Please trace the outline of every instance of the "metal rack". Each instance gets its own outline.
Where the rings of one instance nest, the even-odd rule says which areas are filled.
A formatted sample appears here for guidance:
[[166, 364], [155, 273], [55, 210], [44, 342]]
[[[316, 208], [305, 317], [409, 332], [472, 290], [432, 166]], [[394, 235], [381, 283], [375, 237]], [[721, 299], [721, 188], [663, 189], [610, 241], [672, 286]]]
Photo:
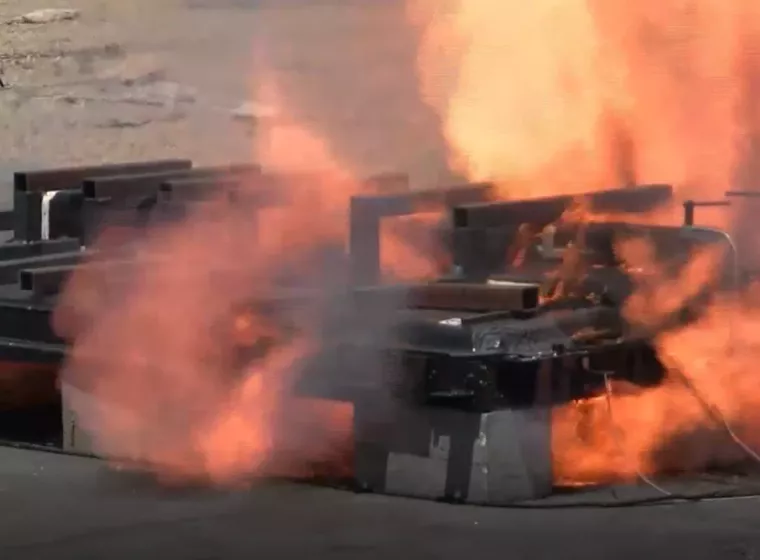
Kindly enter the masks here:
[[[643, 185], [592, 193], [512, 201], [498, 200], [491, 184], [468, 184], [427, 191], [411, 191], [405, 174], [390, 173], [366, 179], [375, 193], [352, 197], [348, 211], [348, 237], [341, 257], [350, 276], [345, 296], [356, 304], [355, 316], [371, 318], [376, 311], [396, 313], [389, 337], [370, 331], [361, 343], [340, 341], [326, 349], [341, 382], [354, 382], [365, 371], [385, 363], [380, 357], [395, 356], [392, 368], [393, 390], [382, 394], [378, 382], [359, 387], [336, 387], [318, 394], [304, 390], [310, 396], [351, 401], [356, 409], [356, 479], [368, 489], [385, 490], [389, 456], [407, 453], [430, 459], [431, 438], [450, 437], [444, 487], [435, 498], [466, 497], [473, 479], [473, 448], [489, 422], [518, 422], [508, 432], [520, 438], [543, 434], [531, 449], [548, 449], [546, 410], [557, 399], [582, 395], [604, 380], [593, 372], [617, 368], [643, 384], [656, 381], [658, 364], [646, 340], [600, 344], [576, 342], [564, 335], [552, 310], [539, 309], [539, 285], [507, 278], [492, 283], [489, 278], [504, 271], [505, 250], [525, 222], [538, 229], [556, 221], [579, 199], [593, 212], [625, 215], [646, 212], [672, 200], [673, 189], [666, 185]], [[116, 247], [103, 248], [94, 242], [106, 226], [137, 229], [178, 218], [213, 192], [225, 191], [231, 203], [239, 203], [243, 182], [255, 182], [260, 188], [244, 200], [252, 212], [284, 202], [278, 195], [282, 178], [248, 164], [196, 169], [189, 160], [173, 160], [17, 173], [14, 181], [13, 241], [0, 246], [0, 362], [50, 367], [48, 390], [55, 392], [56, 368], [66, 356], [68, 344], [50, 325], [59, 294], [73, 271], [97, 255], [98, 266], [129, 267], [129, 257]], [[411, 285], [384, 285], [381, 258], [381, 225], [384, 219], [435, 211], [442, 218], [434, 225], [456, 268], [456, 273]], [[650, 228], [650, 232], [669, 242], [712, 243], [724, 234], [694, 227], [694, 209], [708, 204], [691, 201], [684, 206], [686, 228]], [[398, 442], [372, 432], [371, 424], [384, 414], [373, 410], [386, 397], [399, 404], [386, 423], [418, 437], [416, 451], [408, 452], [408, 441]], [[578, 310], [581, 318], [611, 311], [593, 305]], [[479, 489], [489, 503], [496, 501], [485, 482]], [[548, 456], [540, 455], [541, 465], [530, 472], [550, 467]], [[613, 224], [595, 229], [593, 234], [608, 235]], [[499, 445], [503, 434], [494, 433], [487, 445]], [[500, 480], [515, 480], [493, 471]], [[490, 457], [507, 457], [499, 450]], [[417, 488], [403, 492], [417, 496]], [[504, 487], [505, 496], [515, 490]]]

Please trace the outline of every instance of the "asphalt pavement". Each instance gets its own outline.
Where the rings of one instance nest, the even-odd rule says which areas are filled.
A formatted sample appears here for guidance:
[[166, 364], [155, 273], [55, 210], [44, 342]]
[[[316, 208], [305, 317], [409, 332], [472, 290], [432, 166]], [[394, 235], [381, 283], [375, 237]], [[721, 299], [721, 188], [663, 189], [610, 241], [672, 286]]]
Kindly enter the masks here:
[[144, 557], [202, 560], [235, 558], [300, 559], [311, 557], [365, 559], [373, 558], [454, 559], [502, 556], [511, 560], [546, 558], [628, 558], [751, 559], [760, 552], [760, 499], [752, 498], [618, 508], [527, 509], [477, 508], [362, 494], [285, 482], [266, 482], [249, 489], [231, 492], [163, 489], [145, 478], [110, 470], [99, 460], [4, 448], [0, 452], [0, 559], [132, 559]]

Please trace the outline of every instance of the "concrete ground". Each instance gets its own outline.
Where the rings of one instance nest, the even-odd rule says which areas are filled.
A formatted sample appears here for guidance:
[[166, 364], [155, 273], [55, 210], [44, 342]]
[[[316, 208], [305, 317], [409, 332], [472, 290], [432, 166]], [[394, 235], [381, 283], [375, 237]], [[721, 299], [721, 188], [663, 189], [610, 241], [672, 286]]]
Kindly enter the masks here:
[[[329, 139], [337, 156], [348, 165], [364, 173], [392, 168], [410, 171], [421, 183], [445, 175], [445, 153], [435, 117], [419, 99], [414, 72], [415, 39], [398, 1], [150, 0], [77, 0], [79, 20], [38, 25], [0, 25], [0, 73], [9, 87], [0, 90], [0, 185], [7, 171], [28, 165], [112, 162], [187, 155], [200, 162], [237, 161], [249, 158], [251, 137], [261, 119], [278, 118], [264, 113], [242, 122], [232, 118], [232, 111], [250, 97], [263, 60], [286, 87], [288, 113]], [[335, 558], [456, 558], [498, 555], [513, 560], [524, 558], [754, 558], [760, 555], [760, 501], [756, 498], [623, 508], [483, 509], [365, 495], [287, 483], [268, 483], [244, 492], [168, 491], [136, 477], [107, 471], [98, 460], [0, 448], [0, 559], [131, 559], [143, 556], [205, 560], [228, 558], [305, 558], [313, 555]], [[0, 0], [0, 23], [38, 7], [71, 7], [62, 0], [31, 6], [27, 0]], [[0, 207], [10, 205], [10, 189], [0, 189]], [[552, 503], [559, 506], [578, 499], [565, 496]]]
[[760, 554], [760, 498], [626, 508], [569, 509], [487, 509], [366, 495], [280, 482], [232, 493], [165, 490], [133, 476], [110, 472], [97, 460], [7, 449], [0, 451], [0, 558], [124, 560], [144, 557], [201, 560], [236, 558], [369, 558], [452, 559], [502, 556], [509, 559], [562, 558], [628, 558], [751, 559]]

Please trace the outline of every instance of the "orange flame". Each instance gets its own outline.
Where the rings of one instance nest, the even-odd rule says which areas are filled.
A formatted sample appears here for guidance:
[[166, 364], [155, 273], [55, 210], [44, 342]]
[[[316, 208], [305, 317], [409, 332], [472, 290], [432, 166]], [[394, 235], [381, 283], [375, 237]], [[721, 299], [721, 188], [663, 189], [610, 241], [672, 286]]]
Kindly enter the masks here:
[[519, 197], [576, 192], [612, 186], [631, 181], [670, 181], [686, 194], [718, 194], [725, 190], [737, 165], [746, 124], [737, 119], [737, 108], [743, 94], [739, 60], [752, 22], [757, 22], [757, 8], [748, 0], [728, 4], [707, 0], [687, 3], [652, 1], [629, 3], [579, 0], [522, 3], [488, 0], [410, 1], [411, 20], [422, 29], [423, 41], [419, 68], [425, 98], [441, 113], [444, 129], [455, 154], [453, 164], [475, 180], [498, 180], [506, 195]]
[[[503, 197], [527, 197], [580, 192], [635, 182], [666, 182], [675, 185], [679, 198], [719, 198], [737, 177], [749, 178], [758, 124], [749, 77], [760, 69], [749, 48], [760, 41], [760, 6], [753, 0], [677, 2], [673, 1], [541, 0], [526, 2], [495, 0], [408, 0], [410, 19], [422, 32], [418, 71], [425, 101], [437, 111], [452, 153], [451, 167], [471, 179], [496, 181]], [[258, 130], [254, 158], [273, 171], [320, 173], [321, 179], [298, 180], [284, 190], [285, 203], [252, 219], [247, 211], [213, 199], [180, 225], [150, 233], [136, 248], [137, 268], [129, 279], [112, 282], [102, 274], [74, 276], [59, 311], [58, 327], [75, 335], [76, 344], [64, 379], [115, 405], [109, 414], [82, 415], [103, 454], [153, 463], [161, 474], [203, 474], [221, 482], [264, 471], [284, 456], [285, 469], [334, 455], [345, 443], [350, 412], [298, 403], [299, 420], [288, 418], [288, 390], [313, 340], [256, 315], [238, 324], [247, 336], [277, 338], [277, 348], [241, 371], [219, 334], [219, 324], [234, 326], [239, 303], [269, 297], [279, 289], [275, 272], [302, 262], [317, 245], [345, 243], [348, 198], [364, 189], [351, 165], [334, 157], [329, 141], [290, 117], [274, 80], [266, 80], [262, 100], [280, 117]], [[613, 406], [617, 429], [610, 431], [609, 417], [597, 410], [604, 398], [557, 410], [555, 451], [558, 477], [593, 480], [674, 466], [703, 466], [726, 455], [725, 437], [703, 437], [687, 453], [673, 443], [691, 431], [705, 432], [713, 423], [680, 375], [711, 396], [725, 418], [747, 431], [754, 425], [757, 395], [751, 380], [757, 351], [751, 336], [760, 318], [755, 300], [717, 300], [698, 321], [658, 337], [654, 346], [672, 374], [662, 387], [645, 391], [616, 386]], [[663, 270], [647, 246], [627, 245], [620, 250], [649, 271], [624, 309], [630, 322], [646, 327], [713, 281], [719, 262], [711, 252], [700, 253], [677, 275]], [[392, 254], [383, 257], [397, 276], [434, 274], [439, 266], [400, 240], [398, 225], [385, 234]], [[308, 308], [294, 314], [299, 327], [319, 310]], [[727, 226], [732, 216], [725, 212], [712, 224]], [[95, 293], [105, 283], [115, 295]], [[658, 223], [660, 214], [645, 219]]]
[[[602, 0], [540, 0], [530, 3], [492, 0], [410, 0], [409, 18], [423, 33], [419, 72], [425, 99], [437, 110], [453, 152], [452, 165], [471, 179], [496, 181], [505, 197], [529, 197], [580, 192], [634, 183], [670, 183], [676, 188], [676, 204], [634, 219], [642, 223], [678, 225], [683, 199], [717, 200], [731, 187], [752, 188], [757, 176], [757, 78], [760, 67], [760, 4], [749, 0], [727, 3], [716, 0], [613, 2]], [[725, 445], [726, 438], [683, 382], [682, 373], [713, 398], [729, 420], [751, 432], [757, 391], [750, 386], [757, 350], [750, 339], [756, 324], [756, 305], [738, 297], [713, 304], [699, 321], [658, 337], [655, 343], [660, 358], [670, 370], [668, 383], [651, 391], [617, 386], [613, 406], [619, 430], [611, 430], [604, 399], [557, 410], [555, 421], [556, 474], [562, 479], [590, 481], [671, 467], [698, 467], [737, 454], [737, 445]], [[711, 250], [700, 251], [677, 273], [664, 269], [646, 243], [621, 245], [621, 252], [647, 270], [624, 309], [629, 320], [642, 327], [656, 323], [715, 280], [725, 262]], [[740, 213], [722, 208], [697, 212], [698, 223], [728, 230], [738, 215], [746, 221], [750, 210]], [[580, 211], [580, 220], [630, 221], [626, 216], [596, 216]], [[754, 261], [750, 242], [745, 242], [741, 258]], [[740, 340], [728, 345], [727, 334], [738, 331]]]
[[[309, 276], [305, 266], [314, 250], [335, 245], [342, 250], [347, 235], [349, 198], [364, 189], [349, 166], [337, 161], [326, 142], [299, 123], [288, 120], [283, 108], [279, 107], [280, 118], [259, 130], [253, 159], [268, 171], [294, 179], [283, 186], [278, 207], [255, 213], [243, 203], [234, 205], [221, 195], [199, 205], [184, 222], [152, 230], [134, 242], [131, 274], [108, 286], [114, 275], [108, 267], [86, 267], [72, 278], [55, 317], [58, 330], [75, 340], [63, 381], [94, 396], [106, 406], [96, 411], [77, 409], [83, 427], [93, 435], [97, 452], [112, 458], [147, 464], [164, 477], [203, 476], [220, 483], [231, 483], [255, 474], [302, 474], [311, 464], [343, 457], [350, 446], [351, 407], [293, 398], [290, 390], [303, 361], [312, 352], [320, 301], [293, 304], [273, 317], [256, 306], [281, 292], [282, 271]], [[391, 231], [386, 237], [391, 251], [390, 260], [405, 270], [404, 259], [425, 271], [424, 262]], [[281, 99], [274, 80], [266, 81], [269, 106]], [[260, 354], [240, 366], [238, 353], [241, 347]], [[255, 194], [258, 182], [253, 176], [243, 190]], [[333, 282], [342, 282], [341, 271], [335, 269]]]

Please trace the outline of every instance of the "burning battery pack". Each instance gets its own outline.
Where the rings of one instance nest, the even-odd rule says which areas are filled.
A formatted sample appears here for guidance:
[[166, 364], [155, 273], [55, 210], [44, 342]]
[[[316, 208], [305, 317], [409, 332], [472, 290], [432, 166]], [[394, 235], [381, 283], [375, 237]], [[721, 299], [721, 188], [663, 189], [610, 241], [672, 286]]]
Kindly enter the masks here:
[[581, 301], [565, 306], [539, 305], [539, 284], [501, 282], [496, 285], [449, 282], [358, 290], [356, 309], [361, 316], [375, 316], [394, 301], [404, 309], [398, 309], [379, 332], [375, 322], [364, 332], [354, 326], [352, 336], [342, 338], [333, 368], [322, 368], [313, 388], [305, 381], [303, 393], [353, 402], [357, 484], [364, 490], [471, 503], [502, 504], [549, 495], [553, 483], [551, 461], [551, 407], [603, 392], [606, 372], [643, 384], [656, 382], [662, 372], [653, 351], [644, 340], [624, 340], [624, 326], [616, 307]]

